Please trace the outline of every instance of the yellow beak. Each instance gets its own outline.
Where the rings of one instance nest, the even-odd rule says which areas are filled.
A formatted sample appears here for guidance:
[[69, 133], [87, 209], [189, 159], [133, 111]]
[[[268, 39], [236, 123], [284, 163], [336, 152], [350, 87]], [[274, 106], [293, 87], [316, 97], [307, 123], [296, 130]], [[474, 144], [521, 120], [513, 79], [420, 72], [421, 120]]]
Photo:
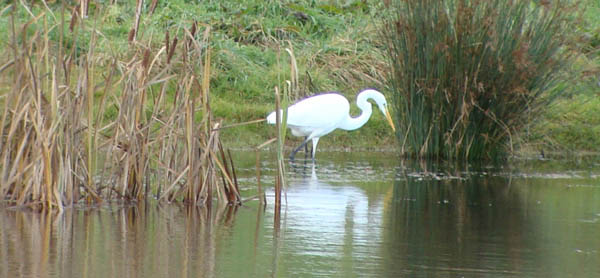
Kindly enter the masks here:
[[389, 123], [392, 128], [392, 129], [395, 133], [395, 127], [393, 123], [393, 121], [389, 112], [390, 111], [386, 109], [385, 113], [386, 119], [387, 119]]

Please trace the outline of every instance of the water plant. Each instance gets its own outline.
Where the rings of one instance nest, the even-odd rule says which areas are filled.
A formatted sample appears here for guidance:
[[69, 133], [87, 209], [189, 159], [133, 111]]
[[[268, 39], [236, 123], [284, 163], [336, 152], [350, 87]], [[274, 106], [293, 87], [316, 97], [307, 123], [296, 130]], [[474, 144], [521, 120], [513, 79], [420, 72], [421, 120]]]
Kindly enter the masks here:
[[56, 15], [50, 10], [34, 10], [24, 23], [15, 15], [28, 7], [15, 2], [11, 4], [10, 51], [5, 56], [9, 62], [2, 66], [1, 85], [10, 89], [0, 91], [3, 107], [0, 113], [0, 199], [7, 201], [10, 205], [52, 209], [82, 203], [90, 203], [116, 199], [138, 201], [153, 198], [170, 202], [185, 202], [191, 204], [210, 205], [215, 195], [222, 203], [237, 204], [241, 201], [231, 155], [221, 144], [219, 136], [220, 122], [213, 119], [210, 106], [210, 27], [195, 23], [163, 33], [164, 41], [159, 44], [154, 44], [138, 35], [131, 43], [125, 53], [110, 55], [96, 52], [102, 34], [97, 27], [102, 6], [85, 18], [74, 8], [70, 22], [66, 21], [66, 5], [62, 3], [61, 13]]
[[535, 118], [543, 108], [560, 94], [561, 90], [554, 90], [563, 70], [569, 63], [569, 44], [573, 38], [569, 32], [573, 8], [568, 1], [543, 1], [410, 0], [406, 1], [387, 1], [391, 11], [382, 23], [381, 34], [386, 43], [390, 69], [389, 82], [394, 91], [394, 101], [399, 130], [397, 134], [403, 152], [409, 155], [423, 157], [474, 160], [503, 158], [513, 150], [513, 137], [526, 125], [529, 118]]

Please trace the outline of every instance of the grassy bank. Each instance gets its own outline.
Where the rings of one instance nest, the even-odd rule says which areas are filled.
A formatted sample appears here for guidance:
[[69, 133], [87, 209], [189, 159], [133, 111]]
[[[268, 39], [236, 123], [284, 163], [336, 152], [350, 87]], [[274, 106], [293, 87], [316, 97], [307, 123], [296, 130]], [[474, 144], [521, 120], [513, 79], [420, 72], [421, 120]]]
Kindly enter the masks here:
[[[150, 0], [143, 8], [137, 40], [157, 46], [164, 44], [166, 31], [171, 32], [171, 37], [182, 36], [184, 29], [194, 22], [211, 27], [211, 74], [210, 78], [211, 108], [216, 119], [222, 119], [225, 125], [263, 118], [274, 108], [273, 87], [283, 88], [290, 77], [290, 60], [283, 48], [293, 48], [297, 61], [299, 77], [299, 98], [320, 91], [340, 91], [354, 102], [355, 93], [364, 88], [377, 88], [386, 93], [391, 92], [385, 82], [386, 62], [374, 19], [380, 16], [382, 10], [381, 1], [251, 1], [247, 0], [225, 1], [195, 1], [174, 0], [160, 1], [152, 12]], [[597, 1], [587, 0], [580, 4], [586, 6], [577, 31], [585, 35], [580, 44], [580, 56], [573, 70], [576, 74], [565, 79], [565, 96], [545, 111], [543, 118], [532, 119], [532, 124], [515, 140], [523, 150], [536, 152], [541, 149], [555, 151], [600, 151], [600, 136], [597, 112], [600, 108], [597, 81], [600, 71], [599, 35], [600, 23], [596, 20], [600, 15], [600, 5]], [[128, 37], [135, 20], [135, 1], [122, 1], [114, 5], [91, 3], [89, 8], [90, 20], [83, 20], [87, 26], [96, 26], [98, 36], [95, 51], [99, 60], [123, 56], [131, 46]], [[361, 129], [352, 132], [336, 131], [320, 142], [319, 148], [336, 149], [356, 148], [373, 150], [398, 148], [396, 140], [380, 113], [374, 113], [373, 118]], [[262, 123], [221, 130], [221, 139], [227, 146], [237, 148], [252, 148], [275, 136], [274, 128]], [[38, 2], [31, 6], [25, 7], [18, 3], [18, 15], [25, 23], [32, 18], [28, 9], [35, 15], [45, 11], [48, 21], [59, 20], [60, 0], [49, 4], [49, 10]], [[9, 52], [9, 31], [8, 10], [0, 10], [0, 50], [5, 53]], [[91, 40], [90, 33], [79, 34], [76, 52], [86, 50]], [[1, 55], [0, 67], [10, 61], [8, 55]], [[106, 118], [116, 117], [117, 113], [108, 109]], [[41, 29], [43, 20], [30, 23]], [[9, 90], [11, 84], [1, 84], [1, 90]], [[301, 140], [291, 139], [287, 144], [297, 144]], [[64, 20], [71, 21], [70, 8]], [[71, 35], [66, 31], [67, 45]], [[354, 106], [351, 111], [358, 114], [358, 109]], [[96, 98], [101, 97], [102, 92], [96, 92]], [[56, 42], [59, 37], [50, 37]]]

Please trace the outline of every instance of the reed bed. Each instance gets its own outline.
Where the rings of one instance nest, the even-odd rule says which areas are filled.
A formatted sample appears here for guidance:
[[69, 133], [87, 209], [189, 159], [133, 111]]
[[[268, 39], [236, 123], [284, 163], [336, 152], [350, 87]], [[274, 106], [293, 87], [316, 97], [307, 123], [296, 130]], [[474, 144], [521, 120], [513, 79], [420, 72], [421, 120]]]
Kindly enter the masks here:
[[[93, 16], [84, 19], [74, 8], [69, 19], [66, 4], [62, 3], [62, 14], [56, 15], [49, 9], [36, 14], [32, 12], [27, 22], [20, 22], [15, 14], [26, 7], [15, 1], [11, 4], [10, 52], [2, 57], [2, 73], [0, 77], [2, 106], [0, 117], [0, 198], [11, 205], [50, 209], [80, 204], [115, 200], [138, 201], [153, 198], [168, 202], [183, 202], [196, 205], [210, 205], [214, 197], [223, 203], [238, 204], [241, 200], [230, 151], [224, 148], [219, 139], [220, 122], [213, 119], [210, 107], [210, 27], [192, 23], [188, 26], [164, 32], [164, 43], [157, 45], [147, 42], [139, 35], [131, 43], [127, 52], [108, 56], [99, 54], [94, 50], [99, 46], [102, 35], [96, 27], [101, 19]], [[84, 37], [90, 39], [80, 44]]]
[[389, 82], [394, 91], [394, 101], [399, 131], [397, 135], [404, 153], [411, 156], [467, 160], [494, 160], [504, 157], [513, 150], [513, 136], [562, 92], [554, 87], [563, 77], [564, 70], [569, 64], [569, 48], [573, 38], [569, 32], [574, 9], [567, 1], [501, 1], [449, 0], [443, 1], [425, 0], [387, 1], [391, 12], [382, 23], [382, 37], [388, 47], [389, 64], [391, 68]]

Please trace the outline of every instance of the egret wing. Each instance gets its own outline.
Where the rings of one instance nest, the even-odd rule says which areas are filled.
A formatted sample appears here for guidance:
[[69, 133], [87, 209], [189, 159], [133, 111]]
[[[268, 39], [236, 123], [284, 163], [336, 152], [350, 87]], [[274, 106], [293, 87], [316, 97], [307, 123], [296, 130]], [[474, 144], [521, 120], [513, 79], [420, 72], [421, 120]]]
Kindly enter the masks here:
[[288, 107], [288, 116], [287, 121], [288, 125], [300, 127], [322, 128], [335, 126], [349, 115], [349, 104], [345, 97], [339, 94], [333, 93], [328, 93], [307, 98], [293, 105]]

